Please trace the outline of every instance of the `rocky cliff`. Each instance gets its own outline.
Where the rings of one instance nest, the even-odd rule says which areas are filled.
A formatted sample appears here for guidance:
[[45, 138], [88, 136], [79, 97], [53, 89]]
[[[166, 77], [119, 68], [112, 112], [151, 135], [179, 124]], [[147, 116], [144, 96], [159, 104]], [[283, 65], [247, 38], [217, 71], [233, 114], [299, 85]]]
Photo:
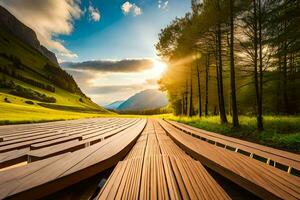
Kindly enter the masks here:
[[49, 60], [58, 65], [58, 62], [56, 57], [54, 53], [48, 50], [48, 49], [41, 45], [39, 41], [35, 32], [30, 28], [21, 22], [8, 11], [0, 5], [0, 28], [8, 31], [22, 41], [37, 50], [43, 55], [49, 59]]

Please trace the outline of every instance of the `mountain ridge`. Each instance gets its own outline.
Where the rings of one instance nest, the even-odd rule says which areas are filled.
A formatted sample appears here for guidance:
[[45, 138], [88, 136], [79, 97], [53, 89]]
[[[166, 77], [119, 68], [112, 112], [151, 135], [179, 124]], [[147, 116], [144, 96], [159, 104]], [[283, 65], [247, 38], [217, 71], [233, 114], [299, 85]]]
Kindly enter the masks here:
[[29, 45], [38, 51], [52, 62], [58, 66], [58, 62], [55, 54], [42, 45], [40, 43], [35, 32], [30, 28], [24, 24], [20, 21], [13, 15], [7, 10], [4, 7], [0, 6], [0, 27], [4, 28], [4, 27], [12, 34], [17, 37], [25, 43]]
[[120, 105], [125, 101], [123, 100], [119, 100], [121, 101], [115, 101], [103, 107], [110, 110], [117, 110]]
[[165, 107], [168, 103], [168, 100], [166, 94], [158, 90], [152, 89], [147, 89], [137, 93], [130, 97], [119, 106], [116, 110], [119, 111], [138, 111], [151, 110]]
[[58, 65], [55, 54], [42, 46], [36, 36], [35, 32], [21, 22], [4, 8], [0, 6], [0, 106], [12, 112], [19, 112], [20, 105], [29, 109], [36, 110], [44, 108], [56, 110], [71, 110], [81, 112], [97, 112], [108, 113], [108, 111], [99, 106], [83, 93], [71, 75], [69, 74]]

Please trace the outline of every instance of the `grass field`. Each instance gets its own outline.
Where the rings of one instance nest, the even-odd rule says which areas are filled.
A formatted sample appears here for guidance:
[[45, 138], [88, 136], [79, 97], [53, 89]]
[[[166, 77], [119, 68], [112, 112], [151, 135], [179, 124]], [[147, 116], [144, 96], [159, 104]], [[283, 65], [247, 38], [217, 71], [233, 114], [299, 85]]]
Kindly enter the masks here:
[[[255, 117], [240, 116], [240, 128], [233, 129], [231, 123], [224, 125], [220, 124], [219, 116], [201, 117], [181, 117], [170, 114], [154, 115], [118, 115], [114, 113], [105, 113], [100, 110], [90, 109], [86, 106], [78, 107], [72, 107], [72, 103], [67, 106], [68, 102], [60, 101], [61, 105], [55, 104], [48, 107], [39, 105], [38, 102], [33, 101], [34, 105], [25, 104], [25, 99], [0, 92], [0, 125], [8, 124], [29, 123], [63, 120], [77, 119], [82, 118], [105, 117], [140, 117], [144, 118], [149, 117], [164, 118], [180, 122], [202, 129], [230, 136], [286, 150], [300, 153], [300, 116], [264, 116], [264, 125], [265, 129], [261, 132], [257, 132], [256, 127], [256, 121]], [[8, 103], [3, 100], [6, 96], [12, 103]]]
[[[38, 105], [39, 102], [35, 101], [33, 105], [28, 104], [24, 101], [29, 100], [27, 99], [4, 93], [0, 93], [0, 125], [9, 124], [27, 123], [31, 123], [49, 121], [64, 120], [84, 118], [110, 116], [115, 114], [106, 111], [104, 112], [101, 108], [98, 110], [94, 108], [98, 108], [84, 104], [81, 106], [76, 105], [76, 107], [71, 102], [68, 107], [67, 104], [62, 101], [59, 101], [60, 104], [53, 104], [52, 106], [58, 107], [57, 109], [53, 109]], [[9, 99], [10, 103], [5, 102], [5, 98]], [[66, 107], [66, 109], [63, 108]]]
[[[28, 104], [24, 101], [29, 100], [27, 99], [4, 93], [0, 92], [0, 125], [13, 124], [35, 123], [40, 122], [44, 122], [77, 119], [84, 118], [107, 117], [120, 117], [135, 118], [137, 117], [142, 118], [146, 118], [150, 116], [144, 115], [119, 115], [115, 113], [109, 112], [105, 110], [98, 106], [89, 105], [83, 104], [80, 107], [78, 103], [72, 103], [72, 101], [62, 100], [57, 102], [60, 104], [50, 104], [44, 105], [37, 101], [31, 101], [35, 103], [32, 105]], [[153, 117], [161, 117], [166, 115], [156, 115]], [[10, 103], [5, 102], [5, 98], [9, 99]], [[94, 104], [91, 101], [90, 104]]]
[[46, 108], [40, 106], [34, 105], [30, 105], [6, 104], [1, 102], [0, 105], [0, 111], [1, 109], [0, 118], [0, 125], [9, 124], [28, 123], [32, 123], [49, 121], [66, 120], [84, 118], [101, 117], [114, 115], [112, 114], [106, 114], [94, 112], [77, 112], [57, 110]]
[[[29, 88], [42, 94], [44, 94], [50, 97], [54, 97], [56, 99], [56, 103], [60, 105], [76, 106], [79, 107], [90, 108], [97, 109], [95, 108], [101, 109], [101, 107], [100, 107], [88, 99], [81, 96], [77, 94], [68, 92], [58, 87], [56, 87], [56, 89], [55, 93], [50, 92], [34, 86], [28, 84], [14, 78], [7, 76], [7, 80], [13, 80], [15, 84], [20, 85], [25, 88]], [[13, 101], [17, 100], [14, 102], [18, 104], [23, 102], [16, 99], [23, 99], [16, 96], [10, 95], [3, 89], [0, 89], [0, 102], [2, 96], [2, 100], [4, 96]], [[79, 99], [82, 98], [84, 102], [80, 102]], [[2, 75], [1, 71], [0, 73], [0, 77]]]
[[254, 117], [240, 116], [240, 128], [233, 129], [230, 122], [226, 125], [221, 125], [220, 122], [219, 116], [201, 117], [203, 118], [195, 117], [182, 117], [170, 115], [161, 115], [160, 117], [180, 122], [202, 129], [226, 135], [261, 144], [281, 149], [295, 152], [300, 153], [300, 116], [264, 116], [264, 131], [260, 132], [257, 132], [256, 127], [256, 118]]

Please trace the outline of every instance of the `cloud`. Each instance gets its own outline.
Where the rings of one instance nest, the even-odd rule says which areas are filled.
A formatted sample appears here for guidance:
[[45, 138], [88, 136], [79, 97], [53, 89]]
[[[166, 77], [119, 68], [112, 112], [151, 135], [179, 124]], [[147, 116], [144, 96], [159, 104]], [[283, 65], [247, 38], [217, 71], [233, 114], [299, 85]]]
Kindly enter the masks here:
[[162, 9], [166, 9], [168, 6], [169, 1], [167, 0], [168, 1], [162, 0], [158, 0], [158, 8]]
[[159, 79], [146, 79], [145, 82], [146, 84], [151, 85], [156, 85], [158, 80]]
[[[120, 70], [119, 67], [114, 67], [114, 69], [107, 69], [101, 65], [101, 70], [97, 69], [96, 71], [94, 68], [98, 68], [97, 65], [93, 67], [92, 66], [87, 67], [77, 66], [73, 68], [67, 67], [64, 65], [63, 67], [68, 73], [72, 75], [84, 93], [93, 99], [93, 101], [101, 105], [106, 105], [114, 101], [126, 99], [136, 93], [146, 89], [154, 89], [158, 88], [157, 81], [158, 77], [150, 75], [147, 67], [138, 69], [141, 72], [133, 73], [129, 72], [136, 72], [136, 67], [126, 67]], [[122, 61], [114, 61], [119, 63], [114, 66], [121, 66]], [[121, 71], [129, 73], [113, 73]], [[137, 59], [130, 59], [133, 60], [139, 60]], [[142, 70], [145, 69], [145, 71]]]
[[124, 3], [121, 7], [121, 9], [125, 15], [132, 14], [133, 16], [137, 16], [142, 14], [143, 10], [142, 12], [142, 9], [135, 4], [133, 3], [131, 3], [127, 1], [127, 2]]
[[123, 92], [121, 93], [134, 92], [139, 91], [144, 89], [145, 87], [143, 85], [133, 84], [131, 85], [113, 85], [101, 86], [97, 86], [89, 87], [87, 90], [88, 93], [93, 94], [109, 94]]
[[88, 9], [89, 13], [89, 19], [95, 22], [98, 22], [99, 21], [101, 16], [100, 17], [100, 13], [98, 9], [93, 7], [91, 4]]
[[[106, 81], [106, 78], [101, 78], [101, 82], [100, 85], [93, 83], [93, 80], [98, 79], [101, 74], [85, 70], [70, 69], [66, 69], [68, 73], [72, 75], [82, 90], [86, 94], [93, 99], [93, 101], [101, 105], [106, 105], [114, 101], [126, 99], [136, 93], [149, 88], [153, 88], [153, 86], [146, 81], [142, 84], [128, 83], [126, 84], [118, 83], [118, 85], [112, 85], [112, 83]], [[128, 75], [121, 75], [120, 73], [119, 79], [126, 79]], [[114, 77], [108, 76], [107, 78], [110, 79]]]
[[65, 62], [60, 65], [66, 69], [73, 69], [88, 70], [102, 72], [114, 72], [129, 73], [140, 72], [153, 68], [153, 61], [149, 59], [125, 59], [123, 60], [116, 60], [118, 61], [108, 60], [88, 61], [76, 63], [72, 62]]
[[31, 28], [37, 33], [37, 37], [43, 45], [55, 51], [59, 55], [63, 57], [72, 58], [77, 57], [77, 55], [69, 50], [65, 47], [62, 41], [55, 39], [55, 36], [60, 35], [69, 35], [73, 30], [73, 24], [75, 19], [79, 19], [82, 15], [82, 11], [79, 6], [80, 0], [16, 0], [1, 0], [0, 4], [7, 9], [22, 22]]
[[81, 87], [86, 88], [84, 87], [88, 87], [90, 86], [89, 81], [90, 81], [96, 78], [97, 76], [97, 74], [89, 72], [89, 71], [80, 70], [72, 69], [65, 69], [66, 71], [74, 77], [76, 81], [79, 85]]
[[110, 103], [118, 100], [122, 100], [126, 99], [135, 94], [146, 89], [155, 89], [155, 88], [149, 85], [135, 84], [130, 84], [128, 85], [112, 85], [96, 86], [92, 86], [85, 89], [85, 92], [96, 102], [100, 105], [106, 105]]

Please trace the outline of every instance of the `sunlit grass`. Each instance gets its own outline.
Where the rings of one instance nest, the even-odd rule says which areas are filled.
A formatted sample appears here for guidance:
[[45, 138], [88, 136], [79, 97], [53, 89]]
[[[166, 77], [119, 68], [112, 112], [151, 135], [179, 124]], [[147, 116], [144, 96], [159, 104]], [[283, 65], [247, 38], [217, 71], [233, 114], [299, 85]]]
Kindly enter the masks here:
[[0, 103], [0, 111], [1, 109], [0, 118], [0, 124], [5, 124], [26, 123], [30, 123], [50, 121], [65, 120], [84, 118], [101, 117], [114, 115], [112, 114], [90, 113], [77, 112], [57, 110], [45, 108], [35, 105], [25, 105], [5, 103]]
[[[26, 99], [12, 95], [3, 93], [0, 92], [0, 125], [6, 124], [27, 123], [43, 122], [48, 121], [66, 120], [84, 118], [98, 117], [114, 115], [111, 113], [107, 113], [106, 111], [101, 113], [100, 109], [98, 113], [94, 110], [91, 112], [89, 107], [78, 107], [82, 109], [86, 108], [86, 112], [79, 112], [75, 110], [67, 110], [69, 111], [52, 109], [40, 106], [37, 101], [31, 101], [35, 104], [31, 105], [26, 103]], [[6, 97], [10, 103], [4, 101]], [[69, 106], [73, 106], [72, 102]], [[56, 105], [58, 104], [53, 104]]]
[[0, 97], [0, 125], [11, 124], [32, 123], [53, 121], [66, 120], [85, 118], [108, 117], [136, 118], [147, 118], [152, 116], [140, 115], [120, 115], [113, 113], [103, 113], [92, 110], [92, 111], [87, 110], [85, 111], [71, 110], [65, 111], [67, 110], [60, 110], [52, 109], [40, 106], [35, 103], [34, 105], [29, 105], [23, 102], [21, 98], [9, 96], [9, 99], [13, 102], [9, 103], [4, 102]]
[[[172, 120], [180, 122], [202, 129], [223, 134], [234, 137], [239, 138], [258, 143], [274, 147], [291, 151], [300, 152], [300, 116], [264, 116], [264, 131], [260, 132], [256, 130], [256, 117], [240, 116], [240, 128], [233, 129], [231, 122], [225, 125], [221, 125], [219, 116], [213, 116], [198, 118], [200, 117], [183, 117], [171, 115], [162, 115], [161, 117]], [[229, 121], [232, 120], [228, 116]]]
[[68, 111], [51, 109], [47, 108], [37, 105], [29, 105], [18, 103], [6, 103], [0, 101], [0, 125], [9, 124], [31, 123], [52, 121], [67, 120], [84, 118], [107, 117], [111, 117], [134, 118], [147, 118], [152, 116], [142, 115], [120, 115], [113, 113], [103, 113], [92, 111], [93, 112], [84, 111], [86, 112], [74, 111]]
[[151, 115], [120, 115], [112, 113], [83, 112], [59, 110], [51, 109], [40, 106], [36, 104], [32, 105], [25, 104], [20, 98], [9, 98], [14, 101], [11, 103], [7, 103], [2, 100], [0, 103], [0, 125], [7, 124], [30, 123], [52, 121], [77, 119], [84, 118], [107, 117], [145, 118], [163, 118], [181, 122], [195, 127], [214, 132], [262, 144], [291, 151], [300, 152], [300, 116], [264, 116], [264, 131], [260, 132], [256, 131], [256, 117], [240, 116], [240, 128], [233, 129], [230, 121], [230, 117], [228, 117], [230, 123], [223, 125], [220, 124], [219, 116], [213, 116], [198, 118], [200, 117], [185, 117], [175, 116], [171, 114]]

